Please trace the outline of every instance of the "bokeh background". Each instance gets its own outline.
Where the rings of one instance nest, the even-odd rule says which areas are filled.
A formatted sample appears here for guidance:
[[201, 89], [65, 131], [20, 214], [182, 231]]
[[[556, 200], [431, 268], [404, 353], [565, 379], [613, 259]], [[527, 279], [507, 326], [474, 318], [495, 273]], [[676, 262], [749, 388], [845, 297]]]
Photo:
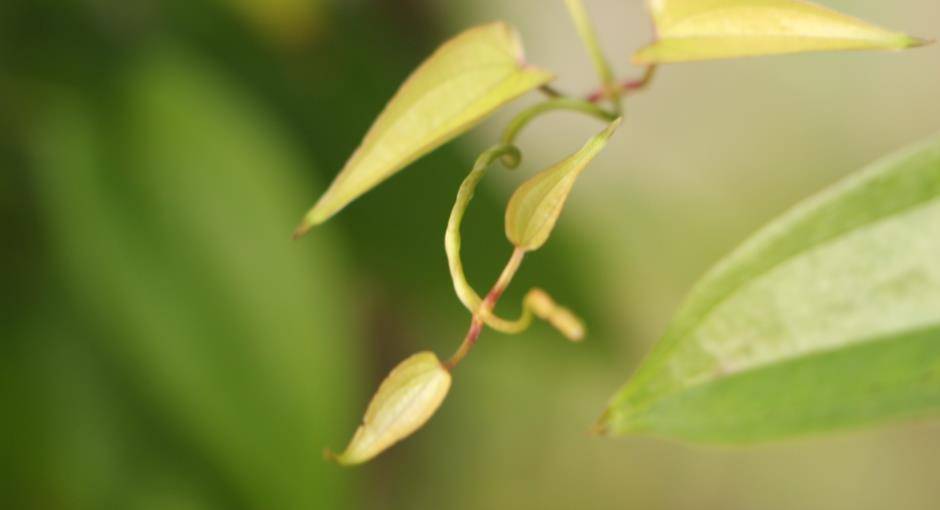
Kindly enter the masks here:
[[[587, 318], [591, 332], [585, 344], [571, 345], [541, 324], [519, 338], [487, 333], [459, 370], [449, 399], [427, 428], [367, 466], [347, 471], [322, 461], [323, 447], [343, 448], [377, 383], [396, 362], [421, 349], [450, 355], [469, 321], [452, 292], [441, 240], [453, 197], [476, 152], [492, 142], [511, 113], [537, 98], [534, 94], [375, 190], [298, 243], [288, 241], [292, 228], [344, 162], [398, 83], [442, 40], [466, 27], [502, 17], [520, 28], [530, 61], [556, 71], [559, 88], [580, 94], [594, 87], [595, 76], [560, 0], [4, 0], [0, 5], [0, 206], [5, 243], [0, 256], [0, 445], [0, 507], [14, 509], [763, 509], [934, 509], [940, 507], [940, 421], [909, 423], [741, 449], [693, 446], [642, 438], [592, 438], [586, 430], [658, 336], [694, 279], [756, 228], [798, 201], [883, 154], [940, 130], [940, 46], [902, 53], [807, 55], [666, 67], [649, 91], [628, 100], [626, 125], [582, 179], [550, 244], [529, 259], [499, 310], [514, 315], [524, 288], [537, 283]], [[501, 221], [505, 200], [524, 174], [557, 160], [598, 129], [594, 121], [559, 113], [538, 122], [520, 139], [526, 158], [522, 173], [495, 172], [483, 183], [465, 222], [464, 258], [471, 280], [480, 289], [490, 285], [510, 252]], [[651, 37], [641, 0], [585, 0], [620, 75], [636, 75], [628, 54]], [[940, 4], [935, 0], [826, 0], [831, 6], [922, 37], [940, 38]]]

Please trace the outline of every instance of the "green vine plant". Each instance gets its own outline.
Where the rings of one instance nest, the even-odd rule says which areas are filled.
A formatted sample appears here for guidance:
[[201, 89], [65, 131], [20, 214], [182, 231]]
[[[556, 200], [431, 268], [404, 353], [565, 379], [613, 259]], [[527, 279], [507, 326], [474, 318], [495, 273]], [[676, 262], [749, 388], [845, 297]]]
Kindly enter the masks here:
[[[841, 50], [898, 50], [926, 44], [924, 40], [892, 32], [814, 4], [798, 0], [651, 0], [647, 3], [655, 25], [655, 41], [635, 53], [632, 61], [644, 69], [639, 79], [617, 80], [598, 42], [593, 26], [580, 0], [564, 1], [600, 80], [598, 88], [582, 97], [567, 96], [550, 85], [554, 75], [526, 62], [516, 31], [502, 21], [469, 29], [443, 44], [411, 74], [375, 121], [338, 176], [296, 229], [294, 237], [298, 238], [395, 173], [469, 129], [504, 105], [528, 92], [540, 91], [546, 99], [521, 111], [508, 124], [498, 142], [480, 154], [461, 185], [446, 228], [445, 249], [456, 295], [471, 315], [469, 329], [453, 355], [444, 361], [429, 351], [413, 355], [394, 368], [380, 386], [345, 451], [327, 456], [346, 466], [366, 462], [423, 426], [441, 405], [451, 385], [452, 372], [465, 359], [486, 327], [507, 334], [522, 334], [535, 318], [546, 321], [571, 341], [582, 341], [586, 330], [581, 320], [542, 289], [534, 288], [523, 299], [521, 316], [512, 320], [498, 316], [493, 310], [527, 255], [541, 248], [550, 236], [576, 180], [612, 137], [622, 121], [624, 99], [649, 86], [661, 64], [801, 52]], [[797, 358], [798, 350], [784, 350], [778, 358], [754, 360], [739, 352], [721, 358], [719, 347], [699, 344], [688, 332], [716, 306], [697, 306], [693, 291], [690, 307], [625, 389], [614, 398], [596, 429], [603, 433], [647, 432], [698, 438], [737, 437], [735, 431], [747, 429], [754, 438], [788, 433], [798, 428], [761, 425], [767, 411], [752, 402], [753, 416], [720, 407], [730, 401], [720, 392], [711, 401], [701, 394], [704, 382], [726, 383], [726, 375], [744, 373], [737, 365], [752, 367], [777, 366], [769, 362]], [[522, 163], [522, 151], [516, 142], [519, 133], [542, 115], [561, 110], [579, 113], [602, 122], [604, 128], [570, 156], [533, 175], [512, 194], [505, 213], [505, 233], [514, 249], [503, 272], [485, 295], [478, 294], [465, 277], [461, 255], [461, 224], [478, 184], [494, 164], [513, 170]], [[769, 250], [782, 259], [795, 257], [796, 243], [764, 236], [743, 253], [743, 272], [716, 276], [726, 298], [745, 278], [769, 269], [748, 257], [756, 251]], [[722, 416], [724, 426], [680, 425], [685, 402], [700, 399], [699, 416]], [[926, 173], [933, 199], [940, 188], [937, 165], [927, 165]], [[707, 282], [697, 293], [717, 301]], [[828, 203], [813, 203], [809, 209], [825, 213]], [[802, 225], [813, 236], [825, 231]], [[742, 414], [740, 427], [733, 425], [735, 413]], [[670, 360], [686, 351], [692, 353], [676, 362]], [[806, 213], [789, 223], [807, 222]], [[936, 394], [927, 403], [937, 404]], [[843, 197], [830, 198], [837, 205]], [[783, 243], [776, 253], [774, 242]], [[687, 396], [682, 390], [699, 391]]]

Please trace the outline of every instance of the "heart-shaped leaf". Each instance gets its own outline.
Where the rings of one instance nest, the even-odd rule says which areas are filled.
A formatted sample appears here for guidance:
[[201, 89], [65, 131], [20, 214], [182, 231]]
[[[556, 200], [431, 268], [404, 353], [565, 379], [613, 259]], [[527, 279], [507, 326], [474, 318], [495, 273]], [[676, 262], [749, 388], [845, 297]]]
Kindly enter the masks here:
[[803, 0], [650, 0], [649, 5], [655, 24], [658, 40], [634, 54], [634, 61], [640, 65], [818, 51], [853, 50], [896, 50], [922, 45], [925, 41], [881, 28], [821, 6]]
[[325, 221], [351, 202], [412, 162], [468, 130], [507, 102], [550, 81], [553, 76], [549, 73], [525, 64], [522, 46], [514, 29], [501, 21], [467, 30], [444, 44], [408, 78], [373, 124], [364, 139], [325, 193], [308, 213], [295, 233], [296, 238], [312, 227]]
[[448, 393], [451, 383], [451, 374], [432, 352], [421, 352], [408, 358], [395, 367], [381, 384], [368, 407], [361, 426], [357, 429], [352, 439], [344, 452], [334, 457], [337, 462], [344, 465], [360, 464], [371, 459], [402, 439], [410, 435], [426, 423], [439, 407]]
[[598, 428], [611, 434], [633, 432], [705, 441], [739, 442], [769, 439], [887, 420], [917, 416], [940, 411], [940, 137], [889, 158], [800, 205], [757, 234], [710, 272], [695, 288], [648, 359], [612, 401]]
[[522, 184], [514, 193], [509, 202], [506, 212], [506, 235], [515, 246], [526, 251], [533, 251], [541, 247], [547, 240], [551, 233], [578, 176], [602, 149], [622, 121], [619, 117], [611, 123], [600, 133], [592, 138], [577, 152], [549, 168], [540, 172]]

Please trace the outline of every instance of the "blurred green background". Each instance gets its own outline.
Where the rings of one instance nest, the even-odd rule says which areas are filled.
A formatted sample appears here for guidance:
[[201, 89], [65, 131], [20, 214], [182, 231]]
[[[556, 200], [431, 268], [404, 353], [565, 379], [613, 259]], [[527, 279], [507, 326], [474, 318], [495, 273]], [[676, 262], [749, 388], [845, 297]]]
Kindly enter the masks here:
[[[15, 509], [571, 509], [936, 509], [940, 503], [940, 421], [925, 421], [742, 449], [689, 446], [649, 439], [599, 439], [586, 434], [589, 426], [654, 341], [694, 279], [750, 232], [797, 201], [881, 155], [940, 129], [940, 46], [903, 53], [811, 55], [675, 66], [663, 70], [651, 90], [628, 101], [626, 127], [584, 176], [550, 244], [528, 260], [500, 309], [514, 315], [523, 290], [537, 283], [589, 320], [589, 341], [572, 346], [542, 324], [518, 338], [488, 333], [458, 371], [448, 400], [427, 428], [367, 466], [346, 471], [321, 460], [323, 447], [343, 448], [379, 380], [398, 361], [420, 349], [450, 355], [469, 321], [452, 292], [442, 244], [449, 207], [476, 151], [493, 141], [510, 114], [536, 97], [525, 98], [463, 139], [428, 156], [299, 242], [288, 241], [293, 227], [345, 161], [396, 86], [438, 43], [467, 26], [502, 17], [520, 28], [530, 60], [558, 73], [558, 88], [579, 93], [594, 87], [593, 71], [560, 0], [6, 0], [0, 4], [0, 209], [6, 240], [0, 259], [2, 338], [0, 361], [0, 507]], [[564, 156], [597, 130], [595, 122], [561, 113], [538, 122], [520, 140], [527, 157], [522, 173], [496, 172], [482, 184], [464, 228], [464, 261], [478, 290], [490, 285], [510, 252], [501, 221], [505, 199], [524, 174]], [[622, 76], [630, 76], [629, 53], [651, 37], [641, 0], [586, 0], [607, 51]], [[940, 4], [935, 0], [826, 0], [831, 6], [922, 37], [940, 38]]]

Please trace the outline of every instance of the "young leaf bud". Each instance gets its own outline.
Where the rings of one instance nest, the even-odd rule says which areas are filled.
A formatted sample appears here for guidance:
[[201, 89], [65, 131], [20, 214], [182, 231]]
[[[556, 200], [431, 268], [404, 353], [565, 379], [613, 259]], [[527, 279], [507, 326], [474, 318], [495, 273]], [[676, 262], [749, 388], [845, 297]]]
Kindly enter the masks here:
[[539, 318], [546, 321], [570, 340], [576, 342], [583, 340], [585, 333], [585, 328], [581, 320], [574, 315], [571, 311], [555, 303], [549, 295], [540, 289], [537, 288], [530, 291], [526, 298], [527, 305], [531, 308], [533, 314]]
[[620, 117], [612, 122], [600, 133], [593, 137], [577, 152], [549, 168], [540, 172], [522, 184], [512, 196], [506, 210], [506, 236], [517, 247], [525, 251], [533, 251], [541, 247], [547, 240], [551, 233], [578, 176], [601, 150], [621, 122]]

